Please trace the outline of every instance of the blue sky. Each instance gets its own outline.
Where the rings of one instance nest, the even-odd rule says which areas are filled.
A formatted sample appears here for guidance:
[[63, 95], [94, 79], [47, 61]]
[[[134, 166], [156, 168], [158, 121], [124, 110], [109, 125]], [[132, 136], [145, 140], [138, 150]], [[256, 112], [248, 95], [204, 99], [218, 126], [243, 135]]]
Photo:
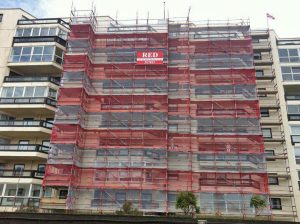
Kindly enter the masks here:
[[[191, 6], [191, 20], [197, 20], [239, 18], [250, 18], [252, 28], [267, 28], [266, 16], [267, 11], [277, 19], [269, 21], [270, 27], [276, 30], [277, 34], [281, 37], [300, 37], [300, 27], [298, 26], [300, 19], [300, 0], [166, 0], [166, 7], [169, 12], [170, 17], [183, 17], [187, 16], [189, 6]], [[70, 15], [71, 5], [77, 9], [92, 9], [92, 1], [96, 5], [97, 15], [109, 15], [114, 18], [118, 14], [118, 19], [135, 19], [137, 12], [140, 18], [146, 18], [149, 11], [150, 18], [156, 19], [163, 17], [163, 0], [0, 0], [0, 7], [20, 7], [38, 17], [67, 17]]]

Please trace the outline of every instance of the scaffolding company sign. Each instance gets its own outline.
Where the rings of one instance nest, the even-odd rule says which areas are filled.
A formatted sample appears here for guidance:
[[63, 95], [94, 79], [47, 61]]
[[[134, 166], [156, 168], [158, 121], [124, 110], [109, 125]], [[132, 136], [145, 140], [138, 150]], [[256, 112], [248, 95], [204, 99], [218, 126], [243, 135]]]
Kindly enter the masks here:
[[137, 51], [136, 56], [136, 64], [141, 65], [149, 64], [153, 64], [157, 65], [159, 64], [163, 64], [163, 51]]

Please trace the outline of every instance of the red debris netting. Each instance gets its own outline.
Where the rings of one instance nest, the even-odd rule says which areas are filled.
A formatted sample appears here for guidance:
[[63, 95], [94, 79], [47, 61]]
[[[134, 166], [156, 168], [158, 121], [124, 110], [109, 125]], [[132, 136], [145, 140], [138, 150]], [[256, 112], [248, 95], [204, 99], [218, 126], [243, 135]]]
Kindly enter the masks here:
[[[84, 111], [93, 113], [102, 112], [164, 112], [173, 117], [204, 118], [259, 118], [259, 108], [257, 99], [242, 100], [226, 99], [211, 99], [207, 98], [191, 99], [191, 88], [197, 86], [232, 85], [256, 85], [255, 70], [247, 68], [243, 69], [238, 68], [220, 69], [194, 70], [190, 69], [188, 60], [173, 65], [136, 65], [131, 62], [109, 63], [105, 64], [92, 62], [87, 54], [79, 54], [73, 53], [65, 55], [64, 72], [82, 72], [92, 81], [115, 80], [154, 79], [168, 80], [168, 84], [178, 84], [185, 88], [187, 94], [168, 98], [166, 93], [148, 95], [144, 93], [132, 94], [124, 91], [124, 95], [120, 94], [110, 95], [89, 95], [85, 85], [73, 87], [66, 82], [59, 92], [58, 106], [80, 106]], [[202, 162], [196, 170], [187, 167], [180, 169], [179, 165], [175, 170], [169, 169], [169, 165], [161, 168], [144, 167], [138, 168], [127, 167], [119, 168], [94, 168], [88, 167], [82, 168], [66, 164], [48, 164], [44, 181], [44, 186], [70, 186], [76, 188], [130, 189], [151, 190], [208, 192], [264, 194], [268, 192], [266, 171], [258, 166], [253, 168], [254, 172], [242, 170], [243, 162], [246, 167], [248, 162], [240, 160], [241, 171], [234, 167], [230, 170], [222, 171], [222, 164], [229, 161], [207, 161], [207, 166], [216, 168], [210, 173], [205, 169], [206, 161]], [[82, 150], [89, 149], [166, 149], [169, 153], [206, 154], [213, 154], [244, 155], [248, 154], [263, 155], [264, 151], [262, 134], [228, 133], [193, 133], [190, 125], [190, 133], [176, 133], [166, 130], [144, 130], [139, 128], [122, 130], [106, 128], [84, 129], [78, 124], [69, 124], [65, 123], [55, 123], [52, 136], [52, 144], [61, 145], [74, 145]], [[229, 59], [233, 54], [237, 57], [253, 54], [251, 40], [247, 38], [243, 40], [191, 40], [181, 37], [168, 39], [168, 33], [102, 34], [94, 34], [93, 30], [90, 25], [70, 25], [69, 40], [88, 40], [91, 48], [114, 48], [135, 50], [142, 47], [152, 50], [162, 50], [193, 55], [205, 55], [209, 56], [227, 54]], [[192, 155], [186, 162], [192, 164]], [[183, 124], [187, 124], [189, 119], [183, 120]], [[249, 97], [245, 93], [244, 98]]]
[[172, 191], [191, 191], [212, 192], [233, 193], [237, 192], [246, 193], [268, 193], [267, 182], [265, 178], [265, 174], [253, 173], [230, 173], [204, 172], [198, 173], [186, 171], [168, 171], [164, 169], [155, 168], [157, 169], [123, 168], [107, 168], [103, 169], [79, 168], [73, 165], [54, 165], [52, 164], [47, 166], [47, 181], [45, 182], [45, 186], [64, 186], [71, 182], [73, 187], [91, 189], [97, 188], [124, 189], [167, 190]]
[[192, 101], [181, 99], [169, 99], [169, 115], [180, 116], [189, 115], [195, 118], [207, 117], [222, 118], [240, 117], [249, 118], [260, 118], [260, 113], [259, 106], [257, 101], [230, 100], [224, 101], [219, 100], [211, 101]]
[[98, 41], [94, 41], [93, 46], [93, 48], [119, 48], [117, 49], [124, 48], [144, 48], [145, 46], [158, 49], [160, 48], [164, 48], [167, 46], [168, 38], [168, 34], [166, 33], [151, 33], [151, 35], [150, 35], [146, 33], [133, 33], [119, 34], [113, 33], [111, 34], [95, 34], [95, 39]]
[[167, 148], [167, 130], [110, 130], [104, 129], [86, 130], [75, 124], [55, 124], [52, 131], [52, 144], [76, 144], [82, 148], [95, 148], [95, 149], [107, 146], [118, 146], [122, 147], [127, 146], [133, 146], [161, 148]]
[[79, 24], [81, 25], [74, 24], [70, 24], [70, 32], [68, 34], [68, 41], [75, 39], [76, 40], [83, 39], [94, 40], [94, 36], [95, 36], [93, 29], [90, 24]]
[[193, 85], [214, 85], [223, 84], [221, 85], [230, 84], [235, 84], [233, 85], [242, 84], [256, 84], [256, 77], [255, 70], [251, 69], [229, 69], [207, 70], [190, 70], [184, 67], [181, 68], [177, 67], [169, 67], [169, 76], [168, 81], [172, 83], [190, 83]]
[[209, 55], [220, 54], [229, 54], [229, 51], [231, 55], [238, 54], [252, 54], [253, 51], [252, 46], [252, 40], [253, 39], [249, 38], [248, 39], [232, 40], [208, 40], [194, 41], [190, 41], [190, 43], [183, 41], [180, 39], [170, 39], [169, 42], [169, 48], [171, 48], [171, 51], [182, 53], [201, 54]]
[[84, 91], [83, 88], [65, 88], [61, 87], [59, 90], [58, 99], [58, 106], [63, 105], [81, 105], [82, 97]]
[[86, 94], [84, 94], [82, 105], [84, 110], [87, 112], [106, 112], [110, 111], [123, 112], [132, 112], [130, 111], [139, 112], [168, 112], [168, 99], [167, 95], [128, 95], [94, 96], [89, 96]]
[[234, 193], [238, 192], [243, 193], [268, 193], [268, 186], [265, 174], [253, 173], [221, 173], [212, 173], [205, 172], [198, 173], [177, 171], [168, 171], [168, 190], [173, 191], [192, 191], [211, 192]]
[[199, 151], [200, 152], [214, 152], [219, 153], [217, 152], [236, 153], [258, 153], [262, 154], [264, 150], [263, 137], [260, 135], [254, 136], [256, 135], [219, 135], [193, 136], [189, 134], [185, 134], [169, 133], [168, 136], [168, 147], [170, 151], [180, 151], [187, 152], [191, 151], [195, 152]]

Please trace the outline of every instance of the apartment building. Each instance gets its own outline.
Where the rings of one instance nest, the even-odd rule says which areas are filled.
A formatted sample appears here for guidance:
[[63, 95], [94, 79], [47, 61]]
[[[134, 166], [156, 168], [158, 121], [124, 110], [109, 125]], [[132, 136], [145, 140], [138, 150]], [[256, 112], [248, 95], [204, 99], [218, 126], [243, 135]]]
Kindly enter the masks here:
[[0, 111], [1, 115], [0, 124], [0, 177], [1, 211], [13, 211], [17, 208], [22, 206], [39, 207], [39, 202], [43, 192], [42, 187], [42, 183], [45, 171], [45, 166], [48, 155], [52, 124], [56, 107], [56, 97], [62, 71], [63, 53], [65, 49], [68, 26], [62, 19], [38, 19], [21, 9], [0, 9], [0, 30], [1, 28], [0, 49], [0, 80], [1, 84], [0, 103]]
[[[202, 214], [246, 216], [254, 216], [254, 208], [249, 207], [253, 193], [269, 200], [268, 177], [264, 155], [264, 139], [261, 131], [259, 105], [256, 90], [256, 74], [253, 62], [252, 42], [248, 20], [227, 21], [205, 21], [201, 23], [187, 21], [157, 20], [147, 20], [132, 24], [121, 21], [116, 21], [108, 17], [94, 17], [93, 12], [75, 11], [71, 19], [68, 40], [68, 48], [64, 58], [64, 68], [58, 101], [58, 108], [53, 129], [52, 144], [44, 180], [45, 192], [41, 205], [42, 208], [51, 210], [64, 209], [100, 212], [112, 212], [121, 208], [125, 201], [130, 201], [140, 210], [147, 213], [167, 213], [178, 212], [175, 208], [176, 192], [181, 191], [192, 191], [196, 194]], [[262, 215], [271, 216], [270, 209], [266, 208]]]

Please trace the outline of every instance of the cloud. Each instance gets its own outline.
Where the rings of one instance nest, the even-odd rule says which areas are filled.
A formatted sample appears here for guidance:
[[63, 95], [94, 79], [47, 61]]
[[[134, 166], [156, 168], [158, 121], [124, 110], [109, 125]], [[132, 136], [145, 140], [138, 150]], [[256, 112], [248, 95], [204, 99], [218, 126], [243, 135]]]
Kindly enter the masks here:
[[43, 10], [41, 10], [43, 2], [43, 0], [5, 0], [3, 1], [4, 0], [0, 1], [0, 8], [21, 8], [26, 11], [30, 13], [34, 16], [38, 17], [42, 17], [43, 13]]
[[[249, 1], [235, 0], [210, 0], [205, 2], [198, 0], [166, 0], [167, 11], [171, 17], [186, 17], [187, 15], [189, 6], [191, 6], [191, 19], [196, 20], [238, 18], [250, 18], [252, 28], [267, 28], [266, 15], [267, 12], [276, 17], [276, 20], [270, 22], [270, 27], [275, 29], [280, 37], [289, 37], [300, 36], [300, 29], [297, 29], [297, 23], [300, 19], [300, 13], [298, 12], [300, 7], [300, 0], [294, 0], [277, 1], [273, 0], [253, 0]], [[38, 17], [66, 17], [70, 16], [71, 6], [73, 1], [73, 6], [77, 9], [86, 9], [91, 10], [93, 1], [96, 6], [98, 15], [109, 15], [114, 18], [118, 14], [118, 19], [135, 19], [138, 11], [139, 18], [146, 18], [149, 11], [150, 18], [163, 18], [163, 0], [0, 0], [0, 7], [20, 7]]]

